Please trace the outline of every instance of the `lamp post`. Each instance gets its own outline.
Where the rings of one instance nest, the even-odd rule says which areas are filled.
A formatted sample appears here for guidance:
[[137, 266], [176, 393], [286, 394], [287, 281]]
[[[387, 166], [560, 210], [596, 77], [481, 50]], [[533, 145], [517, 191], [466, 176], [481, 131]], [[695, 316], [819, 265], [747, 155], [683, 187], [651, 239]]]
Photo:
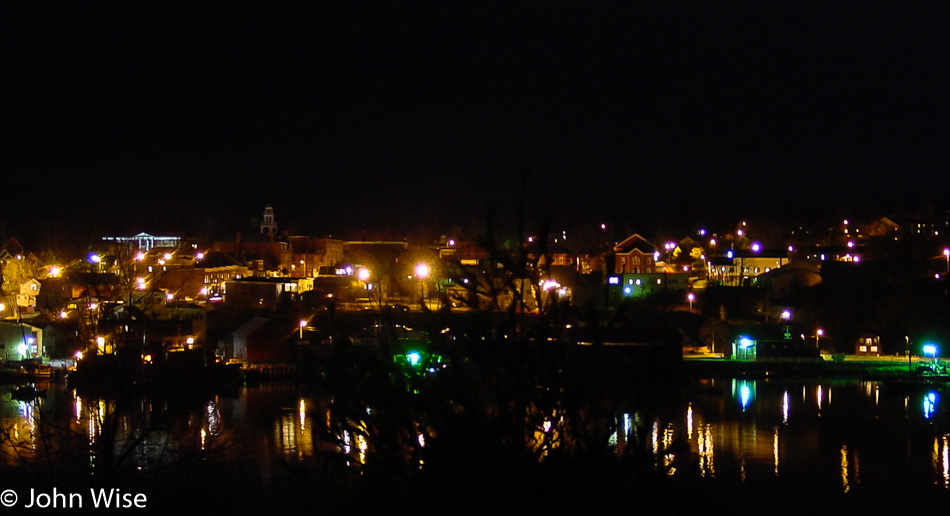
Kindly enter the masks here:
[[695, 299], [695, 295], [692, 291], [687, 294], [687, 298], [689, 302], [689, 307], [691, 313], [693, 310], [693, 303]]
[[816, 349], [819, 349], [819, 338], [824, 335], [823, 334], [823, 329], [819, 328], [816, 331], [815, 337], [816, 341]]
[[425, 278], [429, 275], [430, 271], [429, 266], [423, 263], [416, 265], [415, 272], [420, 281], [420, 299], [422, 304], [425, 305], [425, 289], [424, 284]]
[[912, 372], [912, 365], [910, 349], [909, 340], [909, 336], [905, 336], [906, 356], [907, 354], [908, 362], [908, 374], [910, 375]]
[[945, 256], [947, 263], [947, 273], [950, 274], [950, 248], [945, 248], [943, 251], [943, 255]]
[[[357, 275], [358, 280], [362, 283], [367, 296], [370, 300], [372, 306], [372, 300], [371, 291], [373, 287], [369, 282], [372, 276], [372, 271], [366, 268], [362, 268], [358, 270]], [[380, 296], [379, 303], [381, 308], [382, 301], [380, 292]]]
[[308, 325], [306, 320], [300, 320], [299, 323], [299, 337], [302, 341], [303, 337], [303, 332], [304, 328]]

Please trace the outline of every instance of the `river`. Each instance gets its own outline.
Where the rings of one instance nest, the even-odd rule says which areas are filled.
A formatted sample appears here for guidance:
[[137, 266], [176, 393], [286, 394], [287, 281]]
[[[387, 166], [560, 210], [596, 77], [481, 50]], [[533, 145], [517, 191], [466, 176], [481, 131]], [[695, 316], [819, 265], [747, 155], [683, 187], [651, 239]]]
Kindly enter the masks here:
[[[1, 489], [15, 490], [23, 502], [31, 489], [73, 490], [106, 487], [150, 496], [149, 508], [167, 510], [179, 506], [224, 507], [233, 512], [279, 506], [326, 511], [320, 497], [333, 492], [341, 472], [359, 472], [371, 451], [372, 437], [331, 423], [330, 401], [291, 383], [239, 388], [207, 399], [114, 401], [81, 396], [67, 387], [50, 383], [44, 396], [34, 401], [17, 401], [4, 392], [0, 406], [3, 429]], [[648, 411], [616, 412], [616, 428], [607, 445], [620, 457], [625, 446], [635, 445], [649, 452], [649, 466], [657, 476], [675, 480], [678, 488], [707, 500], [676, 501], [674, 514], [718, 496], [718, 505], [741, 506], [750, 500], [777, 511], [804, 498], [833, 496], [846, 501], [888, 500], [895, 508], [946, 498], [950, 488], [950, 420], [941, 389], [896, 394], [883, 383], [849, 379], [815, 380], [792, 379], [692, 378]], [[536, 430], [540, 442], [557, 429], [557, 419], [550, 419]], [[427, 436], [424, 428], [414, 438], [425, 449]]]

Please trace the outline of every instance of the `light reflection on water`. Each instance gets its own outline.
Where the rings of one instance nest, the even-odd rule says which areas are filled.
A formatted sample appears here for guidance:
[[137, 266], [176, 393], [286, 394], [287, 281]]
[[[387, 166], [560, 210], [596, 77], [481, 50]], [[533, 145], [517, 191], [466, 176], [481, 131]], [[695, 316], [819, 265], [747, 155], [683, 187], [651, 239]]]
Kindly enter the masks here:
[[[875, 489], [893, 482], [920, 482], [950, 492], [950, 419], [938, 393], [889, 394], [881, 383], [860, 381], [784, 382], [772, 379], [705, 379], [693, 381], [674, 407], [658, 412], [627, 411], [615, 415], [616, 430], [607, 442], [619, 457], [636, 448], [652, 454], [652, 467], [668, 478], [695, 477], [740, 485], [773, 482], [850, 493], [863, 489]], [[74, 391], [52, 388], [47, 396], [31, 403], [14, 401], [5, 393], [0, 402], [0, 422], [4, 431], [0, 449], [7, 467], [24, 460], [37, 460], [52, 450], [85, 456], [85, 467], [95, 472], [105, 443], [111, 446], [114, 457], [133, 445], [132, 466], [140, 471], [154, 471], [196, 454], [216, 464], [240, 460], [245, 481], [264, 487], [280, 482], [286, 466], [311, 467], [333, 456], [344, 457], [349, 468], [366, 464], [371, 441], [373, 408], [366, 407], [366, 421], [335, 422], [330, 400], [302, 396], [292, 387], [243, 388], [233, 397], [213, 397], [167, 421], [162, 416], [172, 412], [164, 403], [140, 401], [131, 410], [104, 399], [80, 397]], [[543, 459], [546, 451], [570, 442], [560, 411], [544, 414], [527, 437]], [[45, 433], [57, 421], [63, 421], [70, 437], [51, 441]], [[419, 449], [425, 448], [432, 434], [419, 422], [412, 440]]]
[[[845, 493], [907, 483], [929, 477], [934, 485], [950, 491], [950, 434], [946, 433], [949, 421], [939, 393], [922, 392], [906, 395], [888, 395], [882, 383], [861, 381], [783, 382], [774, 380], [710, 379], [694, 382], [685, 399], [681, 425], [675, 418], [668, 428], [669, 433], [681, 432], [689, 444], [690, 456], [677, 459], [681, 463], [694, 463], [696, 475], [738, 483], [761, 483], [768, 477], [791, 486], [808, 486]], [[929, 468], [918, 468], [923, 457], [929, 457]], [[802, 394], [797, 400], [788, 394], [797, 390]]]

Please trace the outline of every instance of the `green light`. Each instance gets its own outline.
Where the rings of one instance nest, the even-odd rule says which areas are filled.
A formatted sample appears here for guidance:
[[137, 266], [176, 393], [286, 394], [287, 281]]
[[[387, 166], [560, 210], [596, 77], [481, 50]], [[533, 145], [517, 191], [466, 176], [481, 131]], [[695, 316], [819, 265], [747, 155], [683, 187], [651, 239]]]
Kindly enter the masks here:
[[414, 351], [407, 353], [406, 356], [411, 366], [415, 366], [419, 364], [421, 359], [421, 353]]

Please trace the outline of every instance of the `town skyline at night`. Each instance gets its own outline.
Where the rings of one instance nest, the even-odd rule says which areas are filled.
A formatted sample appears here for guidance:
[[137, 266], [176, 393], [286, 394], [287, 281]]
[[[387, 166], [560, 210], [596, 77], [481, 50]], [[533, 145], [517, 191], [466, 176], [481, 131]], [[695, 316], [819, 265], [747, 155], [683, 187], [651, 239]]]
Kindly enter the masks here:
[[0, 164], [0, 501], [3, 508], [88, 508], [106, 491], [157, 514], [184, 509], [225, 514], [450, 513], [729, 512], [904, 513], [937, 508], [950, 499], [950, 59], [948, 9], [921, 3], [778, 2], [734, 3], [365, 3], [333, 1], [269, 3], [36, 3], [0, 6], [4, 83]]

